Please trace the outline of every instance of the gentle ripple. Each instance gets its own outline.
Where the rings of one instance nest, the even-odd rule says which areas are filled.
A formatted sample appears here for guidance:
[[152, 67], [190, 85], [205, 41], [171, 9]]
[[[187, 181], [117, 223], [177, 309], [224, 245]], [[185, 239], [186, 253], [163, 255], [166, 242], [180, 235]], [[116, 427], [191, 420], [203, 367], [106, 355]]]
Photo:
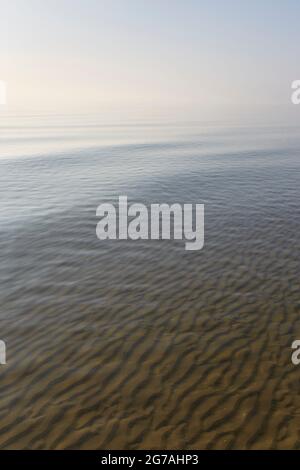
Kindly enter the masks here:
[[[1, 123], [0, 193], [1, 197], [0, 267], [1, 337], [7, 344], [8, 364], [0, 367], [0, 448], [86, 448], [130, 449], [147, 448], [300, 448], [300, 371], [291, 362], [291, 342], [300, 337], [299, 267], [300, 229], [299, 189], [300, 185], [300, 133], [298, 128], [241, 127], [191, 123], [158, 123], [103, 125], [92, 119], [87, 125], [72, 123], [69, 127], [60, 121], [53, 125], [37, 116], [28, 118], [13, 125], [13, 119]], [[105, 201], [114, 201], [125, 193], [131, 202], [206, 203], [205, 247], [201, 252], [186, 252], [181, 241], [99, 241], [95, 234], [97, 205]], [[50, 140], [54, 147], [47, 151]]]

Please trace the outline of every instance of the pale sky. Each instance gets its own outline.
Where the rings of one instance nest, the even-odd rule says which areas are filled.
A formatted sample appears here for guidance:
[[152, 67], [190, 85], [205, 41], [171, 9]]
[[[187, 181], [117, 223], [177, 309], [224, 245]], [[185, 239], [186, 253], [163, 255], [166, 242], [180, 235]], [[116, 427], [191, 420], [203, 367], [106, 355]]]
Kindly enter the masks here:
[[0, 79], [7, 82], [9, 102], [12, 106], [100, 108], [106, 107], [119, 108], [143, 107], [160, 108], [189, 108], [203, 111], [260, 107], [287, 106], [290, 101], [290, 86], [292, 81], [300, 78], [299, 56], [300, 32], [300, 0], [90, 0], [0, 0]]

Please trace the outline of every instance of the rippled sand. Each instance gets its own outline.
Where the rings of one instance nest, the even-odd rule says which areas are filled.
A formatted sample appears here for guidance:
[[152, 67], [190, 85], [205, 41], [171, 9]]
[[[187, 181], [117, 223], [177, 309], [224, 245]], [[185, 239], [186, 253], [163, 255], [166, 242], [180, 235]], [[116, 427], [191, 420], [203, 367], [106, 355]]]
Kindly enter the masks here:
[[[294, 135], [293, 148], [286, 147], [278, 139], [278, 129], [266, 135], [266, 148], [256, 142], [257, 130], [245, 136], [233, 128], [223, 134], [216, 131], [201, 138], [201, 133], [180, 144], [134, 145], [100, 148], [67, 154], [1, 161], [0, 187], [3, 197], [0, 246], [1, 260], [1, 337], [7, 344], [7, 366], [0, 366], [0, 447], [6, 449], [27, 448], [40, 449], [155, 449], [300, 448], [300, 368], [291, 364], [291, 343], [300, 337], [299, 269], [300, 227], [299, 193], [300, 173], [299, 160], [300, 134]], [[185, 252], [183, 242], [100, 242], [95, 235], [97, 205], [105, 200], [115, 201], [119, 194], [127, 194], [132, 201], [148, 204], [155, 202], [204, 202], [206, 210], [205, 248], [198, 252]], [[214, 147], [216, 134], [220, 135], [220, 152]]]

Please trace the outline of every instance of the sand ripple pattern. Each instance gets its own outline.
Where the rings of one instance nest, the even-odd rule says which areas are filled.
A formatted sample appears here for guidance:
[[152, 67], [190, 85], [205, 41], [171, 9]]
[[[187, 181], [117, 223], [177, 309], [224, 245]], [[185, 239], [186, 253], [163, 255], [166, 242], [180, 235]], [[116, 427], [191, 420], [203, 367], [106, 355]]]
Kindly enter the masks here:
[[[7, 211], [21, 195], [22, 213], [11, 224], [8, 218], [1, 230], [1, 336], [8, 345], [8, 365], [0, 368], [0, 449], [229, 449], [300, 448], [300, 369], [291, 364], [291, 342], [300, 337], [299, 260], [300, 213], [299, 208], [299, 153], [285, 150], [230, 153], [213, 157], [206, 156], [195, 146], [191, 147], [170, 176], [158, 175], [160, 148], [134, 148], [124, 150], [124, 172], [131, 160], [132, 183], [111, 179], [110, 174], [118, 171], [117, 155], [123, 150], [100, 150], [87, 155], [83, 163], [80, 156], [26, 159], [13, 164], [9, 161], [1, 162]], [[120, 194], [128, 194], [131, 200], [145, 202], [204, 202], [206, 206], [206, 238], [204, 251], [186, 253], [181, 242], [99, 242], [95, 235], [95, 208], [104, 199], [113, 201]], [[167, 146], [161, 150], [166, 160], [176, 161], [174, 148]], [[152, 164], [143, 175], [143, 161], [151, 155]], [[31, 217], [27, 216], [26, 207], [32, 207]], [[8, 182], [9, 173], [15, 186]]]

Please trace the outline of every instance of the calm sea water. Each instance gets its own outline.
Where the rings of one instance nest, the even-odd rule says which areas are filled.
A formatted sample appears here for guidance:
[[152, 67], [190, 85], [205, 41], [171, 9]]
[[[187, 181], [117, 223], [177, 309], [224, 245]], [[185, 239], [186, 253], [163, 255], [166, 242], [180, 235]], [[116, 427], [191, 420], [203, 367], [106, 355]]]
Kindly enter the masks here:
[[[0, 279], [0, 336], [7, 344], [7, 365], [0, 368], [0, 444], [2, 448], [273, 448], [300, 446], [299, 392], [300, 370], [291, 364], [291, 342], [300, 337], [299, 273], [300, 221], [300, 128], [171, 121], [135, 121], [108, 123], [95, 116], [11, 116], [0, 118]], [[186, 252], [181, 241], [99, 241], [96, 237], [96, 207], [103, 202], [115, 202], [119, 195], [127, 195], [131, 202], [205, 203], [205, 247], [200, 252]]]

